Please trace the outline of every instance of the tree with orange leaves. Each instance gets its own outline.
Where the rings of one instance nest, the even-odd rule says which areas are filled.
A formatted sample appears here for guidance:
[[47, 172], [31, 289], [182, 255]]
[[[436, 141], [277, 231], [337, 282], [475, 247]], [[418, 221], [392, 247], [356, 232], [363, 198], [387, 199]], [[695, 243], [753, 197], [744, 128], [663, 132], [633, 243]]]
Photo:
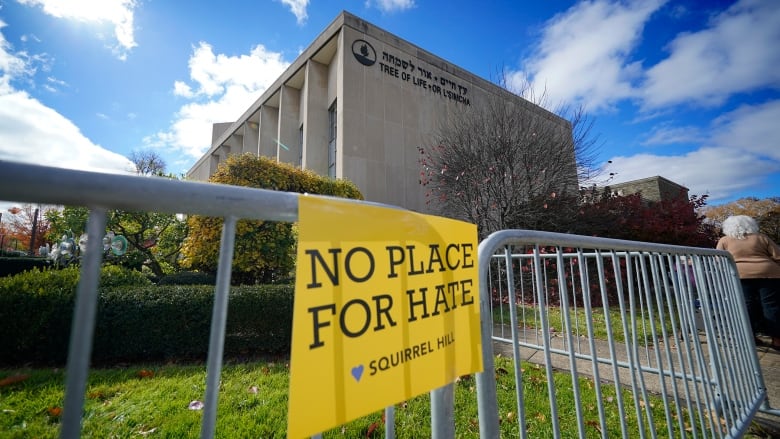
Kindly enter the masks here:
[[39, 205], [37, 206], [27, 204], [20, 207], [16, 206], [9, 208], [6, 214], [2, 216], [2, 223], [0, 223], [0, 246], [4, 251], [23, 251], [33, 255], [37, 253], [39, 247], [45, 244], [45, 236], [48, 232], [49, 224], [45, 218], [45, 214], [50, 208]]

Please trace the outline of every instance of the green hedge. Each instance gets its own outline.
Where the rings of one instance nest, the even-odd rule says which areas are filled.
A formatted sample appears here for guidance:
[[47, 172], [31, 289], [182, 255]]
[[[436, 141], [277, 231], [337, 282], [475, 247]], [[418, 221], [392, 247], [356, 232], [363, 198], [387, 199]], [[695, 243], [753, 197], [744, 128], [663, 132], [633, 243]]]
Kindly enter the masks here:
[[[108, 277], [103, 273], [99, 293], [92, 361], [97, 364], [110, 364], [120, 362], [140, 362], [176, 359], [202, 359], [207, 355], [214, 290], [214, 286], [155, 286], [148, 283], [138, 286], [116, 286], [117, 273]], [[46, 288], [37, 287], [38, 282], [15, 282], [10, 286], [0, 281], [0, 323], [4, 329], [0, 346], [0, 363], [7, 365], [38, 364], [63, 365], [66, 360], [73, 309], [75, 288], [64, 286], [74, 279], [72, 273], [67, 272], [59, 276], [68, 279], [49, 284]], [[225, 355], [234, 356], [267, 353], [288, 353], [291, 339], [293, 285], [264, 286], [234, 287], [230, 290]], [[46, 272], [38, 275], [46, 277]]]
[[[143, 289], [125, 288], [101, 291], [97, 318], [93, 361], [100, 362], [163, 360], [168, 359], [199, 359], [207, 356], [215, 286], [151, 286]], [[228, 314], [225, 345], [225, 356], [265, 353], [288, 353], [291, 340], [293, 287], [289, 286], [244, 286], [231, 288], [228, 300]]]
[[45, 258], [21, 257], [0, 257], [0, 277], [10, 276], [29, 270], [37, 268], [40, 269], [51, 265], [51, 261]]
[[174, 273], [163, 277], [159, 280], [158, 285], [216, 285], [216, 276], [210, 273], [191, 271], [184, 271], [182, 272]]

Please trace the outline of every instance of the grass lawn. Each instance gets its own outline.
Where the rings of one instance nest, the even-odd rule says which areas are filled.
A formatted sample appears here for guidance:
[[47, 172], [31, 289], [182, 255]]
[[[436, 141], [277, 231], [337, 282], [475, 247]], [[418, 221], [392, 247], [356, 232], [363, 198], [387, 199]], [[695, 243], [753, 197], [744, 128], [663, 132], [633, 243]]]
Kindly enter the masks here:
[[[607, 340], [609, 331], [613, 334], [613, 341], [620, 343], [624, 342], [623, 324], [624, 320], [630, 321], [630, 315], [623, 315], [617, 307], [612, 307], [606, 311], [602, 308], [594, 308], [590, 314], [594, 338], [600, 340]], [[537, 306], [528, 305], [519, 305], [516, 307], [519, 326], [529, 328], [541, 328], [541, 322]], [[587, 317], [584, 308], [575, 309], [571, 308], [568, 313], [569, 320], [572, 327], [572, 333], [576, 336], [587, 335]], [[548, 323], [553, 332], [565, 332], [564, 314], [561, 307], [546, 307]], [[647, 316], [638, 314], [636, 318], [637, 329], [641, 335], [638, 340], [641, 345], [651, 344], [650, 331], [651, 321]], [[499, 306], [494, 306], [492, 310], [494, 324], [510, 325], [510, 306], [503, 304]], [[661, 327], [661, 321], [656, 318], [655, 325], [659, 332]], [[667, 320], [663, 326], [667, 331], [671, 331], [671, 326]], [[608, 331], [607, 318], [608, 311], [610, 327]]]
[[[199, 436], [203, 410], [190, 410], [190, 404], [205, 397], [206, 366], [167, 364], [91, 370], [89, 378], [83, 422], [83, 436], [99, 438], [120, 437], [146, 437], [191, 438]], [[226, 364], [223, 369], [216, 434], [220, 438], [283, 438], [286, 434], [289, 367], [284, 361], [256, 361], [242, 364]], [[58, 436], [65, 375], [63, 369], [0, 369], [0, 438], [54, 438]], [[523, 363], [526, 420], [530, 437], [551, 437], [550, 414], [547, 398], [547, 380], [540, 366]], [[396, 406], [396, 430], [398, 438], [422, 438], [431, 436], [429, 398], [426, 393]], [[511, 360], [500, 356], [495, 360], [502, 436], [513, 437], [517, 436], [517, 411], [515, 402]], [[456, 437], [479, 437], [474, 377], [464, 377], [455, 383]], [[352, 438], [383, 437], [384, 429], [381, 411], [323, 433], [324, 437]], [[577, 425], [572, 392], [569, 374], [555, 379], [558, 392], [559, 415], [564, 437], [577, 437]], [[593, 382], [582, 378], [581, 390], [586, 414], [584, 421], [589, 436], [600, 436]], [[614, 387], [604, 386], [604, 396], [610, 437], [621, 436]], [[662, 419], [663, 404], [658, 400], [650, 403], [656, 419]], [[637, 420], [630, 414], [626, 421], [632, 431], [637, 431]], [[660, 437], [666, 436], [666, 424], [657, 426]]]

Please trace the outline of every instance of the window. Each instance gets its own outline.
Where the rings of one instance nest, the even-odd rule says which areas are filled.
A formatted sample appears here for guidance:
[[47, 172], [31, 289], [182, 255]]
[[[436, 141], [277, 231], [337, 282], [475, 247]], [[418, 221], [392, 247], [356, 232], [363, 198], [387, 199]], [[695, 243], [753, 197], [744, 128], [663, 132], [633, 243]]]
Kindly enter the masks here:
[[329, 116], [329, 125], [328, 148], [328, 176], [336, 179], [336, 152], [337, 130], [337, 115], [336, 100], [328, 110]]
[[298, 146], [299, 146], [298, 150], [299, 152], [298, 165], [302, 170], [303, 166], [303, 151], [304, 131], [304, 127], [302, 123], [299, 129], [299, 139]]

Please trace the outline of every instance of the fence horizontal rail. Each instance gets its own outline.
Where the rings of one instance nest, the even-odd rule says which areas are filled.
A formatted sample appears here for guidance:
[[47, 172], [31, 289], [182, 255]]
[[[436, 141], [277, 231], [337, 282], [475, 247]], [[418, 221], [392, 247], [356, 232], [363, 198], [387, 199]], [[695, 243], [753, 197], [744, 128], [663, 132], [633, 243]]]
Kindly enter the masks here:
[[131, 211], [143, 211], [176, 214], [193, 214], [218, 217], [229, 215], [237, 218], [279, 221], [297, 221], [299, 194], [218, 184], [176, 180], [163, 177], [113, 174], [37, 166], [0, 160], [0, 200], [57, 205], [98, 207]]

